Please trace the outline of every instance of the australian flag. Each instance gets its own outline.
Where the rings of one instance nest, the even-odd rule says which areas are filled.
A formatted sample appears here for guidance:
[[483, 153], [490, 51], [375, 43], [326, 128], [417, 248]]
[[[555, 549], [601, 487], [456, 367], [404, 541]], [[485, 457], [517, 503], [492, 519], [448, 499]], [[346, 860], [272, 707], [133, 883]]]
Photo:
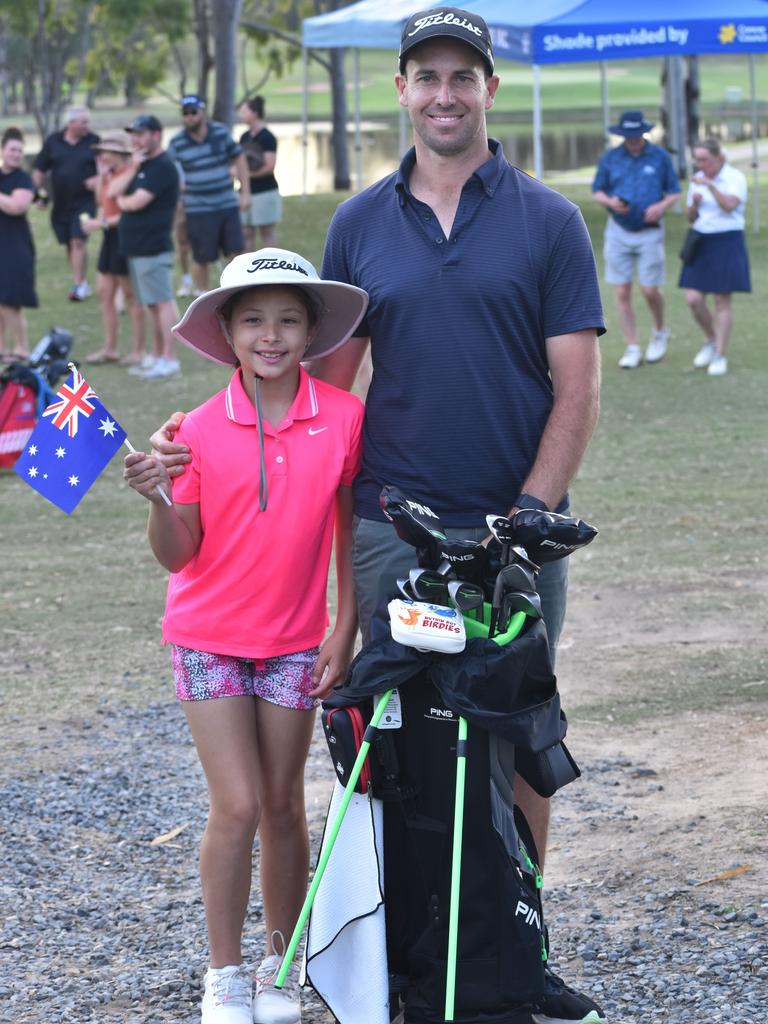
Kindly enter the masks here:
[[77, 369], [73, 369], [72, 373], [56, 394], [56, 399], [44, 410], [21, 455], [14, 465], [14, 470], [26, 483], [68, 514], [72, 512], [106, 466], [126, 438], [126, 433], [109, 413]]

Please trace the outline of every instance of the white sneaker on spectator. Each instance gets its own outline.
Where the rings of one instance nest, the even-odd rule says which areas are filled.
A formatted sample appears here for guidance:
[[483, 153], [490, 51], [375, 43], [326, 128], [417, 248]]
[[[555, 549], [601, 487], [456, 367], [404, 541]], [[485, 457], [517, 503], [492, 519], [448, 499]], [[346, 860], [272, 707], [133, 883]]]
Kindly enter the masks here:
[[649, 363], [654, 363], [663, 359], [667, 352], [670, 334], [668, 327], [652, 331], [650, 340], [645, 352], [645, 361]]
[[707, 368], [708, 375], [713, 376], [719, 376], [727, 374], [727, 360], [725, 356], [715, 356], [710, 362]]
[[188, 297], [192, 295], [194, 290], [193, 281], [191, 275], [185, 273], [182, 277], [180, 285], [175, 294], [179, 297]]
[[154, 367], [156, 361], [154, 355], [146, 354], [142, 357], [141, 361], [129, 367], [127, 372], [132, 375], [137, 376], [143, 376], [146, 372]]
[[252, 1024], [252, 980], [249, 971], [240, 964], [217, 969], [209, 968], [204, 979], [204, 993], [201, 1009], [201, 1024]]
[[716, 356], [716, 349], [714, 341], [707, 341], [700, 349], [694, 358], [693, 365], [696, 368], [707, 368]]
[[639, 367], [642, 362], [642, 353], [639, 345], [628, 345], [618, 364], [620, 368], [631, 369]]
[[170, 360], [164, 357], [160, 357], [152, 367], [141, 373], [141, 377], [146, 380], [163, 378], [171, 376], [180, 372], [180, 364], [178, 360]]

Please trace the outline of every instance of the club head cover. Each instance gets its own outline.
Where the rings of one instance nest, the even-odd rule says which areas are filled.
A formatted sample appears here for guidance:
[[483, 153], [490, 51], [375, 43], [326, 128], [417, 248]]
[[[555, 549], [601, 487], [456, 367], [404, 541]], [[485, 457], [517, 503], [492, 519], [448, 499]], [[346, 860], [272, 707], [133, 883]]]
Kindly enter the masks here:
[[531, 559], [538, 564], [554, 561], [568, 556], [574, 551], [589, 544], [597, 535], [597, 529], [578, 518], [534, 509], [521, 509], [514, 514], [512, 520], [515, 542], [524, 548]]
[[408, 500], [397, 488], [387, 485], [382, 489], [379, 499], [380, 506], [385, 515], [393, 524], [400, 539], [417, 549], [419, 565], [426, 568], [436, 568], [440, 561], [438, 543], [445, 541], [445, 535], [439, 519], [428, 506]]

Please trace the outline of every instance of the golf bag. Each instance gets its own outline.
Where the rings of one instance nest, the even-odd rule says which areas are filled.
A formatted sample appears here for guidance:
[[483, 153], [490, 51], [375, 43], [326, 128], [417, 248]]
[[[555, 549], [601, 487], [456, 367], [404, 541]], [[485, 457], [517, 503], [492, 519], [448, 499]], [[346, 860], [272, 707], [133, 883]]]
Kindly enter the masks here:
[[0, 468], [10, 468], [15, 464], [45, 407], [55, 399], [53, 389], [67, 370], [67, 358], [73, 343], [72, 334], [54, 326], [34, 349], [28, 361], [11, 363], [0, 373]]
[[[528, 618], [520, 634], [503, 647], [481, 636], [469, 640], [461, 655], [424, 652], [395, 642], [383, 617], [376, 625], [375, 639], [353, 661], [345, 686], [324, 702], [323, 721], [337, 772], [342, 782], [356, 744], [340, 740], [357, 732], [342, 725], [346, 708], [350, 716], [370, 721], [373, 695], [397, 686], [402, 726], [380, 729], [371, 745], [369, 780], [373, 796], [383, 800], [385, 904], [387, 959], [390, 976], [401, 979], [406, 1024], [436, 1024], [444, 1019], [453, 817], [459, 715], [468, 721], [455, 1016], [458, 1024], [512, 1024], [530, 1019], [525, 1006], [543, 992], [545, 949], [537, 854], [528, 825], [512, 800], [516, 750], [524, 750], [531, 765], [549, 764], [551, 751], [562, 747], [565, 724], [550, 662], [544, 622]], [[569, 768], [557, 777], [558, 786], [576, 777], [579, 769], [566, 757]], [[390, 1013], [396, 1012], [400, 995], [390, 992]], [[540, 777], [552, 776], [553, 768], [539, 769]]]

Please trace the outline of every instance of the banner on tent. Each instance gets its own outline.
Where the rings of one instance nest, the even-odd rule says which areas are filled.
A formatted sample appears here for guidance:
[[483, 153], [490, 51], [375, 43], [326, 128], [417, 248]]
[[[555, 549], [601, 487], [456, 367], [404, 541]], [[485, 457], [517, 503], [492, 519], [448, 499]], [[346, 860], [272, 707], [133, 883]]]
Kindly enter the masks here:
[[517, 34], [517, 39], [508, 31], [498, 29], [495, 39], [496, 55], [521, 58], [538, 62], [553, 62], [590, 59], [601, 60], [622, 57], [666, 56], [688, 53], [754, 53], [768, 50], [768, 16], [764, 22], [741, 23], [724, 21], [722, 25], [697, 23], [671, 23], [620, 27], [582, 26], [571, 31], [565, 28], [554, 31], [548, 25]]
[[742, 54], [768, 51], [768, 17], [763, 21], [735, 21], [686, 23], [666, 21], [655, 24], [624, 25], [619, 29], [612, 29], [605, 24], [583, 25], [571, 29], [566, 26], [553, 30], [551, 24], [520, 30], [500, 25], [489, 25], [497, 57], [543, 63], [647, 57], [694, 53], [703, 54]]

